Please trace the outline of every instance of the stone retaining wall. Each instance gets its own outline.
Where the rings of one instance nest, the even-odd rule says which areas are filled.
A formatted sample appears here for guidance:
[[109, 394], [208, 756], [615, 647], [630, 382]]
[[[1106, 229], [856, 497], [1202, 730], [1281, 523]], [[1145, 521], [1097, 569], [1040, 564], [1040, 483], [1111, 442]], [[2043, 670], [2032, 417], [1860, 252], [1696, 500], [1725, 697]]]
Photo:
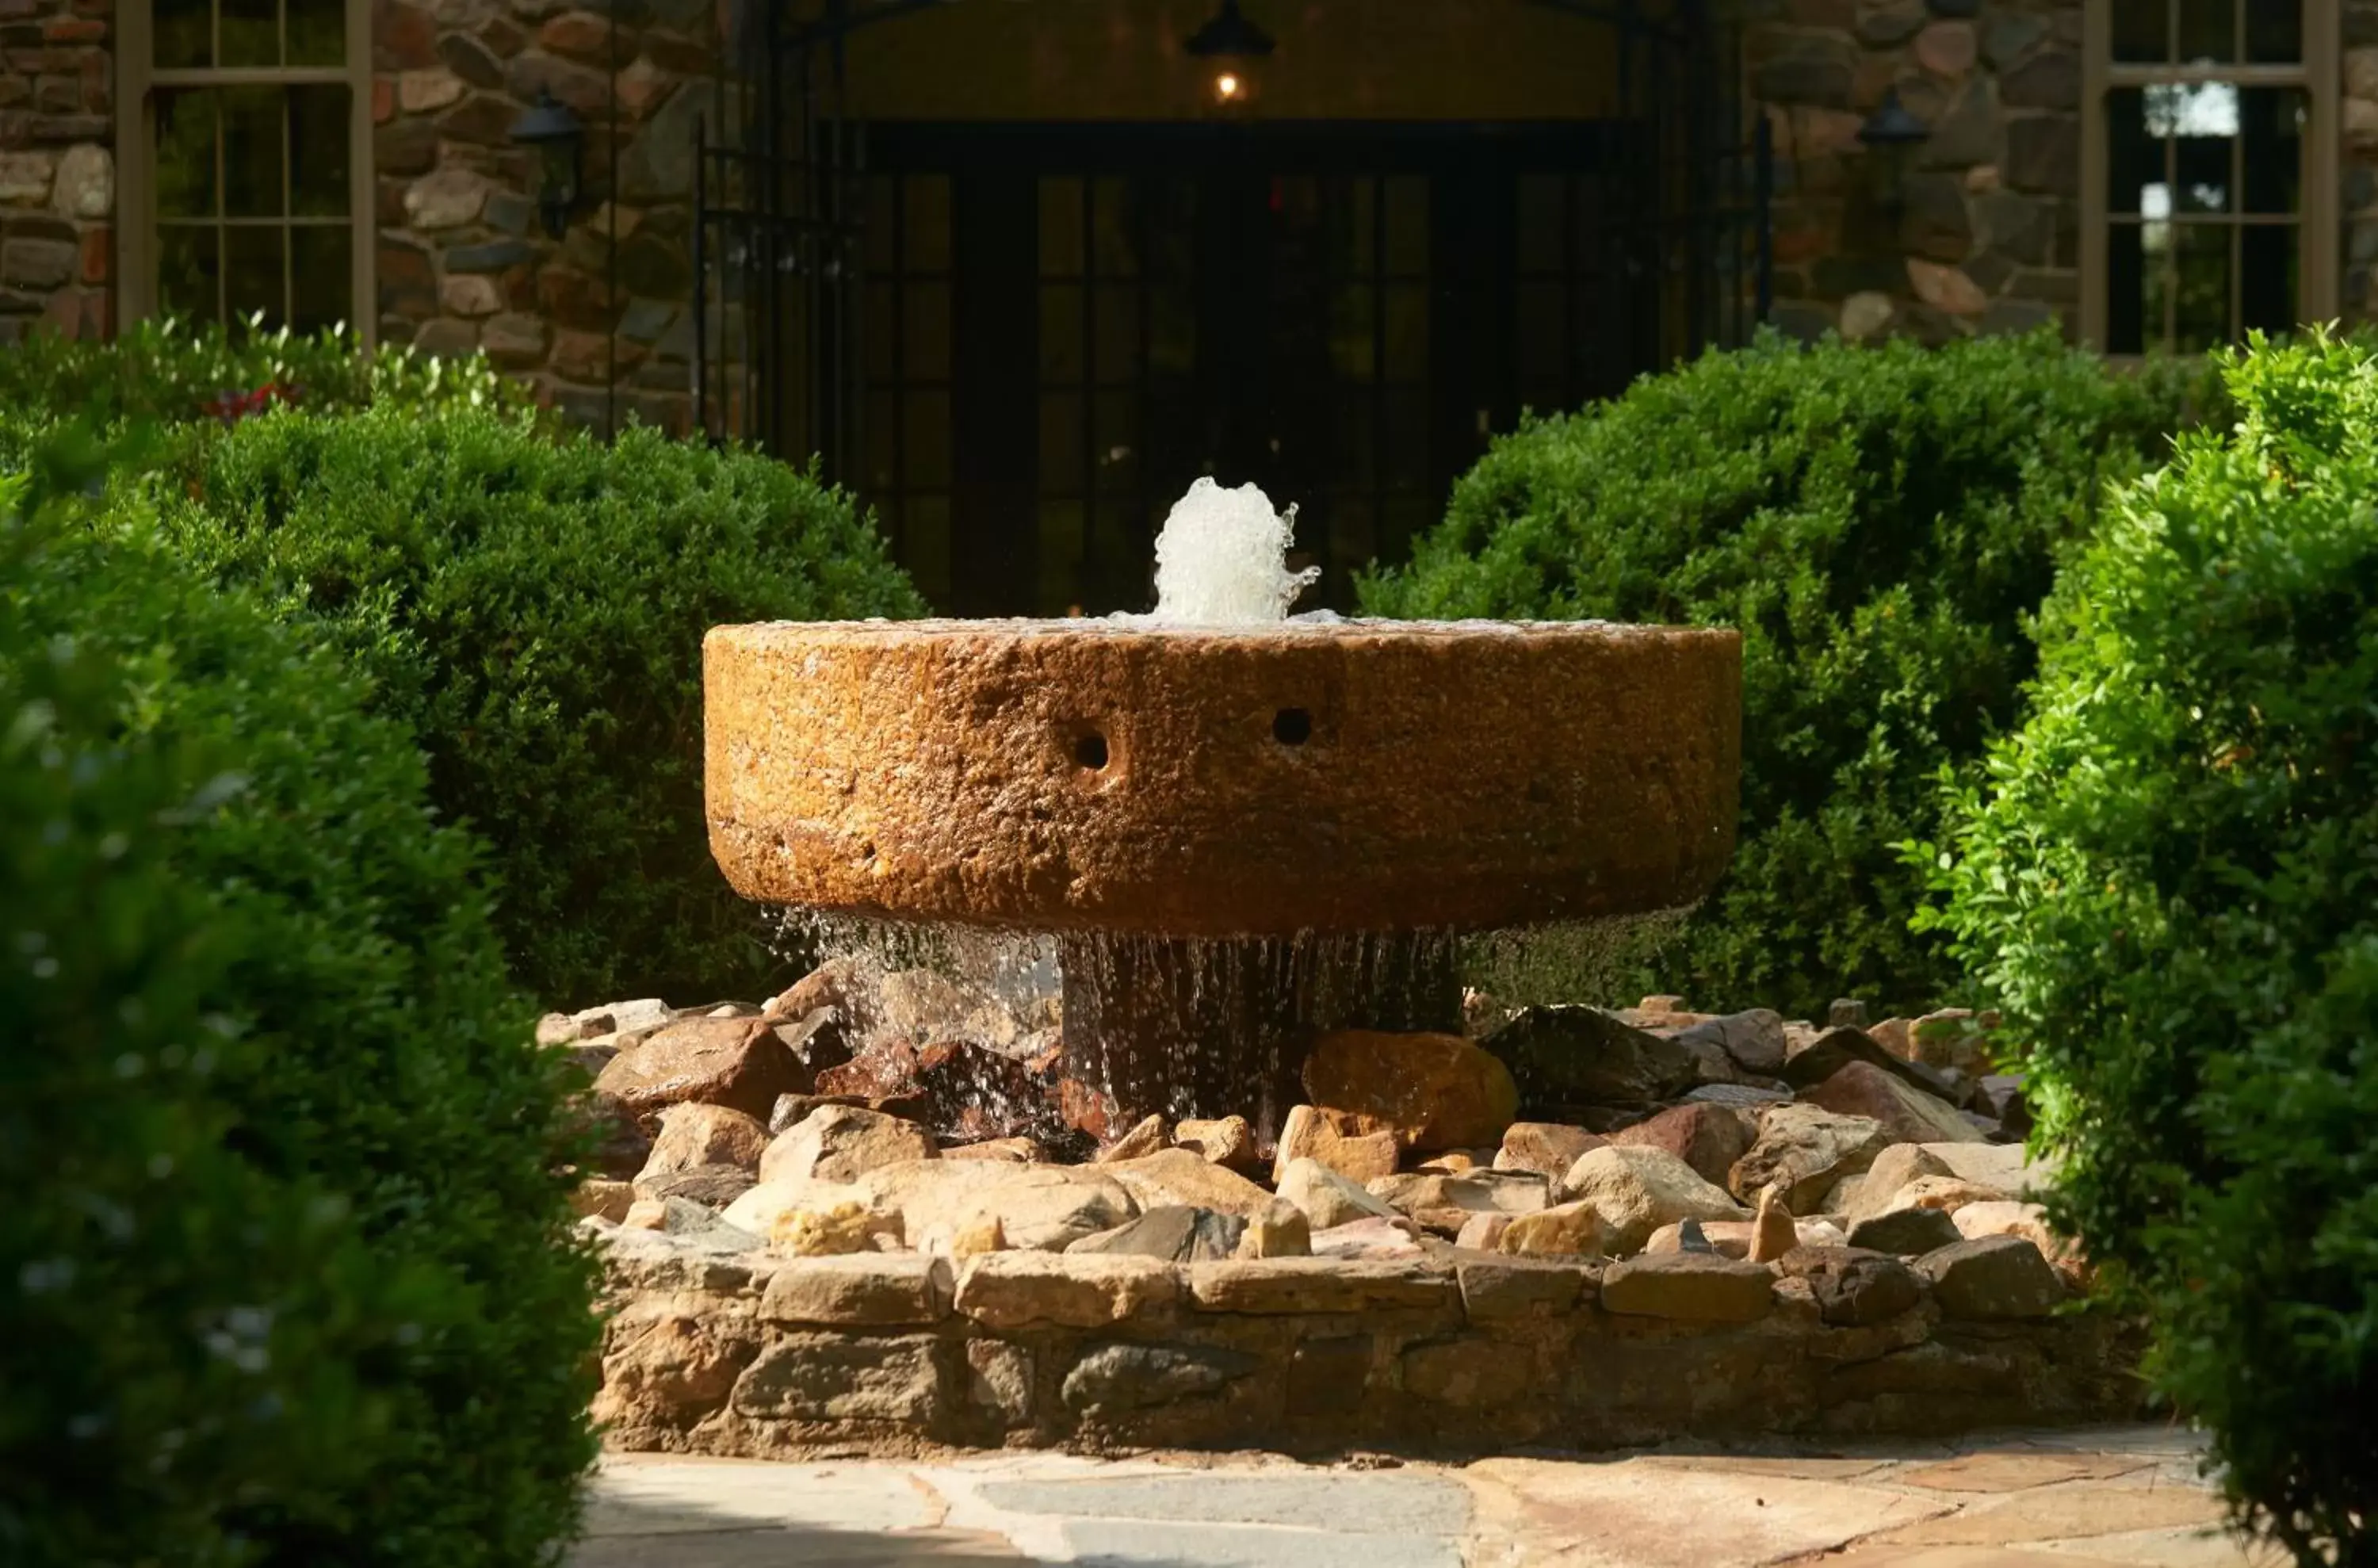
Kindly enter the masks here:
[[[1231, 1447], [1320, 1453], [1361, 1447], [1448, 1453], [1535, 1443], [1588, 1449], [1762, 1433], [1902, 1434], [2115, 1418], [2136, 1409], [2134, 1332], [2105, 1312], [2057, 1313], [1952, 1282], [1930, 1257], [1913, 1267], [1845, 1248], [1803, 1248], [1774, 1268], [1701, 1253], [1648, 1256], [1624, 1262], [1538, 1260], [1453, 1251], [1416, 1260], [1295, 1258], [1175, 1264], [1153, 1258], [1001, 1252], [964, 1261], [917, 1253], [792, 1259], [692, 1256], [622, 1231], [610, 1236], [611, 1317], [596, 1406], [613, 1448], [749, 1456], [961, 1447]], [[1965, 1245], [1997, 1260], [2001, 1241]]]

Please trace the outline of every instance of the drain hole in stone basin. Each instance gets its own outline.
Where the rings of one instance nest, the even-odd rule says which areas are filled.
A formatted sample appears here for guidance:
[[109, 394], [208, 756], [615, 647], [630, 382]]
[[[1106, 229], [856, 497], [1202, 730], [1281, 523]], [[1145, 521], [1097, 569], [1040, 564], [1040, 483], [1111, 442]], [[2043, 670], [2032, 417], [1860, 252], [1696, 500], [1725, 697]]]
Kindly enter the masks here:
[[1310, 739], [1313, 730], [1312, 717], [1308, 710], [1299, 707], [1279, 709], [1274, 718], [1272, 730], [1275, 739], [1283, 745], [1301, 746]]
[[1074, 756], [1077, 765], [1086, 769], [1094, 771], [1105, 769], [1110, 759], [1107, 739], [1099, 732], [1092, 731], [1077, 737], [1074, 746]]

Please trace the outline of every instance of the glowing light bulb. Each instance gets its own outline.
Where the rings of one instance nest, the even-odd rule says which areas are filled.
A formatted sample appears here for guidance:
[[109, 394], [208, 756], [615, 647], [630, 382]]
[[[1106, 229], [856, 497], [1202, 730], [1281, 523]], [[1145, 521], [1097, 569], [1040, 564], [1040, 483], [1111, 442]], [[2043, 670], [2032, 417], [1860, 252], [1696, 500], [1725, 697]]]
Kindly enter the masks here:
[[1218, 97], [1225, 102], [1235, 101], [1242, 94], [1243, 84], [1236, 73], [1223, 72], [1215, 78], [1215, 88]]

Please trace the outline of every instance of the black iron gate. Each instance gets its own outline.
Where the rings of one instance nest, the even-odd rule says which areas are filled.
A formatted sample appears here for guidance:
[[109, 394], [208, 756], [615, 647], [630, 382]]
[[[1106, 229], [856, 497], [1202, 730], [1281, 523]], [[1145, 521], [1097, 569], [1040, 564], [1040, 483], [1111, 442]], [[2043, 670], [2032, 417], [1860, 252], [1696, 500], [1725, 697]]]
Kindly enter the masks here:
[[[730, 75], [721, 79], [696, 167], [697, 422], [713, 436], [749, 440], [857, 488], [877, 505], [904, 559], [947, 607], [973, 613], [1115, 608], [1132, 602], [1157, 508], [1199, 470], [1258, 478], [1267, 473], [1260, 441], [1167, 452], [1154, 432], [1159, 389], [1123, 387], [1143, 412], [1128, 443], [1096, 428], [1100, 374], [1077, 366], [1079, 440], [1036, 442], [1015, 400], [1067, 396], [1054, 384], [971, 392], [979, 429], [960, 432], [934, 494], [917, 497], [896, 454], [923, 428], [903, 414], [906, 385], [878, 386], [866, 368], [905, 328], [902, 246], [866, 229], [871, 189], [966, 164], [976, 191], [996, 183], [999, 200], [958, 199], [956, 219], [1059, 187], [1090, 216], [1099, 183], [1119, 181], [1144, 237], [1154, 192], [1183, 156], [1159, 135], [1067, 132], [1058, 127], [883, 127], [875, 146], [846, 112], [844, 43], [857, 30], [969, 0], [747, 0]], [[1616, 75], [1616, 112], [1569, 133], [1541, 126], [1501, 138], [1501, 185], [1471, 177], [1468, 148], [1397, 153], [1395, 127], [1238, 127], [1222, 135], [1378, 144], [1381, 157], [1293, 151], [1271, 167], [1312, 169], [1327, 193], [1371, 181], [1382, 251], [1367, 298], [1378, 316], [1369, 353], [1382, 366], [1389, 353], [1387, 168], [1436, 169], [1435, 222], [1453, 274], [1502, 273], [1494, 289], [1464, 295], [1435, 275], [1425, 285], [1462, 306], [1432, 323], [1435, 342], [1460, 353], [1494, 338], [1480, 317], [1558, 298], [1500, 362], [1454, 367], [1447, 353], [1429, 361], [1420, 418], [1433, 446], [1421, 488], [1441, 502], [1444, 487], [1521, 407], [1569, 407], [1704, 347], [1742, 343], [1769, 311], [1771, 152], [1763, 116], [1746, 112], [1735, 38], [1710, 0], [1531, 0], [1610, 30]], [[1340, 510], [1368, 519], [1344, 535], [1324, 515], [1319, 559], [1342, 600], [1344, 555], [1392, 554], [1427, 497], [1399, 497], [1403, 520], [1385, 517], [1387, 458], [1412, 440], [1382, 403], [1362, 453], [1371, 492]], [[1079, 536], [1078, 561], [1034, 564], [1029, 542], [997, 535], [1054, 507]], [[1497, 249], [1471, 255], [1459, 240], [1480, 202], [1525, 206]], [[968, 340], [992, 335], [1009, 359], [1033, 353], [1009, 311], [976, 310]], [[1066, 298], [1083, 318], [1084, 359], [1095, 359], [1098, 277], [1087, 268]], [[1229, 379], [1217, 344], [1197, 413], [1250, 394]], [[985, 443], [1028, 449], [1039, 467], [1019, 482], [1007, 459], [967, 461]], [[945, 410], [970, 396], [962, 375], [943, 366], [942, 385], [918, 393]], [[925, 288], [981, 295], [984, 282], [946, 263]], [[1051, 276], [1032, 265], [1027, 235], [1017, 263], [1027, 293], [1050, 298]], [[975, 254], [1003, 256], [1017, 248], [994, 234]], [[1152, 149], [1139, 166], [1114, 163], [1130, 146]], [[1214, 142], [1216, 127], [1183, 127], [1183, 140]], [[1281, 473], [1288, 495], [1312, 495], [1297, 473]], [[1129, 484], [1103, 464], [1129, 451]], [[1384, 368], [1361, 397], [1386, 399]], [[1148, 277], [1135, 278], [1145, 335]]]

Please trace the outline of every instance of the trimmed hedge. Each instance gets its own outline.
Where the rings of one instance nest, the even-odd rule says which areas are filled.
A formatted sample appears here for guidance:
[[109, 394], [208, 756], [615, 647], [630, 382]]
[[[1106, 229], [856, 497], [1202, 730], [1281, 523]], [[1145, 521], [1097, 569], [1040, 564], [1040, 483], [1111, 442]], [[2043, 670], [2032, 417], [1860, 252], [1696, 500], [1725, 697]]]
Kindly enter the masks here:
[[552, 1004], [647, 993], [689, 998], [741, 994], [775, 977], [762, 913], [731, 894], [710, 857], [703, 803], [701, 643], [708, 627], [727, 621], [919, 615], [925, 608], [847, 497], [778, 462], [631, 429], [613, 443], [546, 437], [515, 415], [451, 405], [380, 405], [338, 416], [283, 412], [243, 422], [200, 445], [186, 488], [165, 507], [174, 545], [222, 584], [256, 587], [288, 612], [320, 621], [372, 682], [376, 708], [408, 724], [427, 752], [433, 800], [490, 843], [499, 885], [497, 922], [520, 983]]
[[1990, 748], [1987, 786], [1952, 792], [1936, 917], [2005, 1011], [2011, 1037], [2025, 1043], [2043, 1141], [2066, 1156], [2055, 1215], [2154, 1317], [2156, 1382], [2181, 1409], [2211, 1425], [2223, 1480], [2246, 1520], [2285, 1541], [2301, 1563], [2378, 1563], [2378, 351], [2316, 336], [2230, 357], [2224, 373], [2243, 417], [2233, 433], [2185, 437], [2169, 469], [2123, 488], [2098, 541], [2062, 575], [2042, 618], [2043, 664], [2024, 728]]
[[1908, 931], [1922, 887], [1894, 846], [1935, 830], [1940, 766], [1976, 756], [1988, 735], [2012, 721], [2034, 654], [2023, 622], [2048, 590], [2059, 548], [2081, 531], [2101, 486], [2162, 453], [2204, 381], [2199, 367], [2168, 365], [2127, 377], [2048, 336], [1969, 341], [1944, 349], [1794, 347], [1771, 334], [1747, 350], [1710, 355], [1574, 415], [1534, 421], [1503, 440], [1457, 486], [1446, 521], [1419, 542], [1413, 562], [1362, 583], [1364, 609], [1395, 617], [1505, 617], [1735, 625], [1745, 634], [1743, 798], [1739, 846], [1726, 879], [1634, 983], [1641, 991], [1685, 992], [1700, 1007], [1771, 1006], [1819, 1018], [1831, 997], [1856, 995], [1899, 1009], [1936, 1006], [1959, 980], [1938, 938]]
[[433, 820], [419, 754], [332, 658], [155, 549], [146, 517], [27, 516], [0, 498], [0, 995], [18, 1048], [0, 1054], [0, 1340], [13, 1350], [0, 1417], [0, 1559], [35, 1568], [186, 1564], [511, 1565], [546, 1562], [576, 1520], [578, 1478], [594, 1453], [584, 1413], [597, 1334], [592, 1260], [574, 1237], [562, 1165], [581, 1153], [562, 1065], [530, 1042], [529, 1008], [509, 990], [468, 838]]

